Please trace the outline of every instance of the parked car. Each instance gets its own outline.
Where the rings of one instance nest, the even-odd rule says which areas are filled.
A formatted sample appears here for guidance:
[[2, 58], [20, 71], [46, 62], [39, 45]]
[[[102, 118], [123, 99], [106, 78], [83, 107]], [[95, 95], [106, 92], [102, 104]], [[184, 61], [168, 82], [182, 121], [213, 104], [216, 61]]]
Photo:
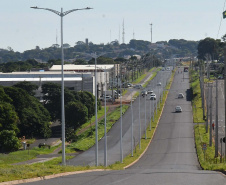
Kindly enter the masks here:
[[179, 93], [178, 96], [178, 98], [184, 98], [184, 97], [183, 93]]
[[156, 100], [156, 96], [153, 92], [150, 96], [150, 100]]
[[148, 90], [147, 93], [148, 94], [150, 94], [155, 93], [151, 90]]
[[[112, 101], [112, 96], [110, 95], [106, 95], [106, 99], [107, 103], [108, 101]], [[99, 97], [101, 98], [100, 99], [101, 101], [105, 101], [105, 96], [103, 95]]]
[[175, 108], [175, 112], [182, 112], [182, 110], [181, 106], [176, 106]]

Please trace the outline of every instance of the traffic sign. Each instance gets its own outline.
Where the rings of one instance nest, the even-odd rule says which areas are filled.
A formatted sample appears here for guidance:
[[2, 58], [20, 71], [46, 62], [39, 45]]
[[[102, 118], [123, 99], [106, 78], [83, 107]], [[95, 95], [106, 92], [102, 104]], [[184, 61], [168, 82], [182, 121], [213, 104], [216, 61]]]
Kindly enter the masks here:
[[207, 147], [206, 143], [203, 143], [202, 149], [205, 150], [207, 149]]

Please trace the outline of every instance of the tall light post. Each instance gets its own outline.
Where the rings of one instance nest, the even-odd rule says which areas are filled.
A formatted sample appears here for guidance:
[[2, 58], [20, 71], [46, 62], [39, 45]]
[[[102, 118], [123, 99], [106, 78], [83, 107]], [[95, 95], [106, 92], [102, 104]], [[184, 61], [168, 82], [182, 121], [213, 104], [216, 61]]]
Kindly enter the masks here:
[[56, 14], [61, 17], [61, 66], [62, 64], [61, 71], [62, 75], [61, 88], [61, 110], [62, 134], [62, 164], [65, 165], [66, 165], [65, 154], [65, 121], [64, 104], [64, 72], [63, 68], [64, 62], [63, 42], [63, 17], [72, 12], [80, 10], [86, 10], [93, 9], [88, 7], [86, 8], [78, 9], [74, 9], [63, 12], [63, 8], [61, 8], [61, 12], [52, 9], [46, 8], [40, 8], [36, 6], [37, 7], [32, 7], [30, 8], [37, 9], [41, 9], [50, 11]]

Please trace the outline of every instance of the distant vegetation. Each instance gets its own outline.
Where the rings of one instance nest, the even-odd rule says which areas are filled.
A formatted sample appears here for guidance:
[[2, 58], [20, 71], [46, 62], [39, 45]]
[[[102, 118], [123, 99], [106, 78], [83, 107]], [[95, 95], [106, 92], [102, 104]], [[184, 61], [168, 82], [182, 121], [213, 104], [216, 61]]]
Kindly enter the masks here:
[[[189, 41], [182, 39], [178, 40], [176, 39], [172, 39], [168, 41], [162, 41], [152, 44], [150, 42], [141, 40], [136, 40], [132, 39], [128, 44], [119, 44], [118, 41], [114, 41], [105, 45], [103, 44], [94, 44], [91, 42], [87, 44], [81, 41], [78, 41], [75, 46], [71, 47], [68, 45], [69, 48], [64, 48], [65, 56], [65, 60], [73, 59], [74, 61], [78, 59], [91, 59], [83, 53], [95, 53], [93, 52], [102, 53], [106, 53], [105, 56], [111, 58], [121, 58], [127, 55], [131, 56], [132, 55], [143, 55], [147, 53], [154, 55], [158, 58], [166, 59], [164, 58], [170, 58], [172, 54], [178, 55], [176, 57], [181, 57], [190, 56], [191, 54], [196, 55], [197, 51], [198, 41]], [[8, 47], [8, 49], [0, 49], [0, 63], [12, 62], [21, 61], [26, 61], [32, 59], [38, 59], [46, 62], [50, 60], [59, 60], [61, 57], [61, 52], [60, 48], [54, 45], [50, 47], [42, 49], [37, 45], [35, 49], [27, 50], [22, 53], [18, 52], [14, 52], [12, 48]]]

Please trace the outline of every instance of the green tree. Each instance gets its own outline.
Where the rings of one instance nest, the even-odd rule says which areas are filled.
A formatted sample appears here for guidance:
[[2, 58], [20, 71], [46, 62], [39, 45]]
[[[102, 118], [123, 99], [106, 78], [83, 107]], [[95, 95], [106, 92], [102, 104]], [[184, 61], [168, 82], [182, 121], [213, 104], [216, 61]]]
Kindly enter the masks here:
[[18, 126], [17, 126], [19, 119], [16, 112], [15, 112], [14, 108], [11, 104], [7, 103], [0, 103], [0, 131], [7, 130], [14, 130], [17, 135], [19, 132]]
[[26, 91], [29, 95], [34, 96], [35, 94], [35, 92], [34, 91], [38, 89], [38, 86], [34, 84], [31, 84], [33, 83], [26, 81], [22, 81], [24, 82], [20, 82], [12, 86], [20, 88]]
[[3, 152], [10, 152], [18, 150], [20, 147], [21, 146], [20, 141], [16, 136], [16, 135], [15, 131], [11, 130], [4, 130], [0, 132], [0, 150]]
[[[57, 120], [61, 120], [61, 86], [57, 84], [53, 83], [46, 83], [42, 85], [42, 93], [44, 94], [43, 98], [44, 102], [44, 106], [49, 112], [53, 121]], [[65, 87], [64, 95], [64, 99], [65, 105], [69, 102], [75, 100], [74, 95], [66, 88]]]
[[28, 94], [27, 92], [20, 88], [14, 87], [4, 87], [4, 90], [7, 95], [13, 100], [12, 103], [14, 106], [16, 111], [19, 118], [19, 120], [18, 127], [20, 131], [20, 136], [25, 135], [28, 137], [40, 136], [41, 137], [47, 137], [49, 136], [51, 132], [50, 127], [50, 115], [49, 113], [38, 100], [38, 99]]
[[218, 60], [219, 58], [220, 50], [219, 46], [220, 44], [220, 40], [216, 40], [212, 38], [205, 38], [205, 39], [200, 41], [198, 45], [198, 58], [204, 60], [206, 60], [206, 56], [209, 55], [210, 55], [212, 60]]
[[76, 101], [72, 101], [74, 102], [69, 102], [65, 107], [65, 117], [66, 127], [69, 128], [73, 128], [74, 130], [74, 131], [87, 121], [88, 117], [88, 111], [87, 107], [82, 104], [83, 103]]

